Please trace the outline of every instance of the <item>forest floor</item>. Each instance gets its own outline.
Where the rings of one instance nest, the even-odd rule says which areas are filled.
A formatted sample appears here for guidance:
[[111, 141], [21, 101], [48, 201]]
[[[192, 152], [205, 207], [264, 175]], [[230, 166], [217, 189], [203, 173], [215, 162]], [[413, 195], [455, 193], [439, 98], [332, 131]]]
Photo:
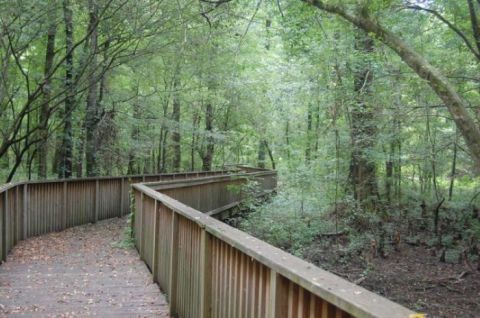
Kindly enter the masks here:
[[305, 248], [304, 259], [360, 285], [365, 288], [416, 311], [428, 314], [428, 317], [480, 317], [480, 272], [473, 271], [463, 264], [452, 264], [439, 262], [438, 256], [433, 256], [431, 250], [424, 246], [413, 246], [406, 244], [401, 245], [399, 251], [393, 251], [385, 258], [377, 257], [371, 259], [367, 264], [363, 258], [342, 257], [335, 247], [319, 242], [313, 242], [311, 246]]
[[126, 224], [126, 218], [116, 218], [92, 224], [75, 227], [64, 231], [35, 237], [19, 242], [8, 256], [7, 262], [0, 266], [0, 317], [79, 317], [91, 316], [106, 317], [169, 317], [168, 305], [157, 285], [153, 283], [150, 273], [134, 248], [122, 243]]
[[[427, 318], [480, 318], [480, 272], [465, 262], [440, 262], [438, 253], [434, 253], [434, 248], [426, 244], [419, 244], [413, 245], [402, 241], [396, 250], [390, 249], [385, 257], [378, 257], [365, 256], [366, 252], [357, 254], [346, 251], [347, 244], [346, 237], [340, 237], [337, 244], [336, 237], [318, 237], [309, 244], [302, 246], [301, 250], [291, 250], [279, 247], [302, 258], [307, 261], [400, 304], [417, 312], [427, 314]], [[249, 212], [247, 208], [224, 221], [235, 227], [248, 218]], [[263, 240], [261, 232], [252, 234]]]

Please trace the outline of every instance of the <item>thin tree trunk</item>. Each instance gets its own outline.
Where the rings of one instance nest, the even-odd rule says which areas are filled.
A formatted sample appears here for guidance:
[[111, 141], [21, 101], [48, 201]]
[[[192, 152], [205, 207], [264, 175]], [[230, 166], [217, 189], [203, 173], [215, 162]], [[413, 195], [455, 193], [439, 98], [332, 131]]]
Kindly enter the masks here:
[[72, 174], [73, 141], [72, 130], [72, 114], [75, 102], [75, 92], [73, 70], [73, 51], [74, 47], [73, 34], [73, 12], [72, 12], [70, 0], [63, 0], [63, 8], [65, 27], [66, 54], [65, 63], [66, 74], [65, 75], [65, 100], [64, 119], [63, 117], [64, 124], [62, 136], [62, 142], [58, 167], [58, 174], [59, 178], [70, 178]]
[[171, 134], [171, 138], [173, 154], [172, 167], [173, 171], [178, 172], [181, 166], [181, 142], [180, 125], [181, 109], [181, 105], [178, 91], [180, 87], [180, 79], [179, 68], [177, 68], [177, 74], [173, 75], [175, 76], [173, 87], [174, 91], [173, 96], [173, 102], [172, 119], [175, 123], [175, 126]]
[[456, 132], [455, 136], [453, 152], [452, 166], [451, 171], [451, 176], [449, 188], [449, 192], [448, 201], [451, 201], [453, 196], [454, 185], [456, 173], [456, 164], [457, 158], [458, 146], [457, 148], [458, 136]]
[[311, 153], [312, 125], [313, 116], [312, 111], [313, 113], [312, 106], [311, 102], [308, 106], [307, 117], [307, 126], [306, 139], [307, 143], [305, 151], [305, 160], [308, 164], [309, 163], [311, 159]]
[[276, 164], [274, 158], [273, 153], [267, 141], [265, 139], [265, 146], [267, 150], [271, 163], [272, 169], [275, 170], [276, 168]]
[[390, 142], [390, 147], [389, 152], [387, 155], [387, 160], [385, 164], [385, 193], [387, 201], [390, 204], [392, 200], [392, 190], [393, 176], [394, 164], [393, 160], [394, 156], [394, 150], [395, 150], [393, 142]]
[[200, 116], [195, 108], [193, 115], [192, 121], [193, 121], [192, 127], [193, 127], [192, 131], [191, 144], [190, 154], [191, 160], [190, 169], [191, 171], [195, 171], [195, 150], [197, 146], [197, 133], [198, 125], [200, 120]]
[[48, 120], [50, 116], [50, 101], [52, 88], [51, 77], [52, 70], [55, 53], [55, 41], [57, 29], [56, 12], [56, 7], [57, 5], [56, 0], [49, 0], [49, 9], [48, 14], [49, 26], [47, 34], [47, 42], [45, 56], [44, 76], [45, 80], [43, 90], [44, 94], [39, 116], [39, 137], [40, 141], [37, 148], [38, 166], [38, 177], [44, 180], [47, 176], [48, 160]]
[[85, 137], [86, 157], [86, 172], [87, 176], [93, 176], [98, 174], [97, 167], [97, 139], [96, 141], [98, 118], [99, 114], [98, 105], [98, 81], [96, 72], [97, 66], [98, 40], [98, 6], [95, 0], [89, 0], [89, 23], [88, 30], [90, 34], [89, 45], [90, 60], [89, 61], [90, 67], [87, 75], [88, 77], [88, 87], [86, 107], [85, 127], [86, 139]]
[[262, 138], [259, 142], [258, 147], [257, 166], [260, 168], [265, 168], [266, 149], [265, 140], [263, 139]]
[[202, 158], [203, 163], [202, 164], [202, 170], [206, 171], [210, 171], [212, 168], [212, 163], [214, 151], [213, 125], [213, 107], [211, 103], [207, 103], [205, 113], [206, 137], [206, 150]]

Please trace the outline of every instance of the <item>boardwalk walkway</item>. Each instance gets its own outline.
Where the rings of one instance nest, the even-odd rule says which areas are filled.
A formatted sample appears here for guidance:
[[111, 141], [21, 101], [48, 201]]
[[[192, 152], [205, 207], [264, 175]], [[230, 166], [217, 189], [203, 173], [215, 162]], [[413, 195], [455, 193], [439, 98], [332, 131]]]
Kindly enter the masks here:
[[108, 317], [168, 317], [168, 304], [156, 284], [152, 283], [152, 278], [144, 263], [140, 260], [136, 250], [132, 248], [120, 248], [114, 243], [122, 240], [126, 219], [115, 218], [97, 223], [71, 228], [62, 232], [49, 234], [19, 242], [11, 252], [6, 263], [0, 266], [0, 317], [83, 317], [87, 316]]

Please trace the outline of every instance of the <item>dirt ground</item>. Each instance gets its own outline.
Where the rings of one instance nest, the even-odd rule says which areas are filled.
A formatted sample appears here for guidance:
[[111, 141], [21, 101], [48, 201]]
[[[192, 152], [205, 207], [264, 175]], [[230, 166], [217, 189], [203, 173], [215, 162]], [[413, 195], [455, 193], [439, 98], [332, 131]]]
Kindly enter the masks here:
[[464, 264], [451, 264], [439, 262], [439, 258], [432, 255], [432, 251], [425, 246], [413, 246], [405, 244], [401, 245], [399, 251], [393, 251], [385, 258], [373, 258], [367, 262], [359, 256], [357, 259], [342, 257], [332, 248], [315, 242], [304, 252], [304, 259], [358, 284], [367, 289], [375, 292], [418, 312], [426, 313], [428, 317], [462, 317], [480, 317], [480, 272], [471, 269]]

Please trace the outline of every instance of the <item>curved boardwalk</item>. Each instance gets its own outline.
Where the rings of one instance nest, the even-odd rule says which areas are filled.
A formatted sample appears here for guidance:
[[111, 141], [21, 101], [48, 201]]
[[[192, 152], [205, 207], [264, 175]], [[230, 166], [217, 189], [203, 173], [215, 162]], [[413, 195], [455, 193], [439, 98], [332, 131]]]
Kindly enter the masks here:
[[134, 248], [118, 248], [114, 243], [122, 240], [126, 219], [111, 219], [92, 225], [85, 225], [19, 242], [9, 255], [7, 262], [0, 266], [0, 317], [83, 317], [87, 316], [108, 317], [168, 317], [168, 306], [157, 285], [152, 282], [152, 276]]

